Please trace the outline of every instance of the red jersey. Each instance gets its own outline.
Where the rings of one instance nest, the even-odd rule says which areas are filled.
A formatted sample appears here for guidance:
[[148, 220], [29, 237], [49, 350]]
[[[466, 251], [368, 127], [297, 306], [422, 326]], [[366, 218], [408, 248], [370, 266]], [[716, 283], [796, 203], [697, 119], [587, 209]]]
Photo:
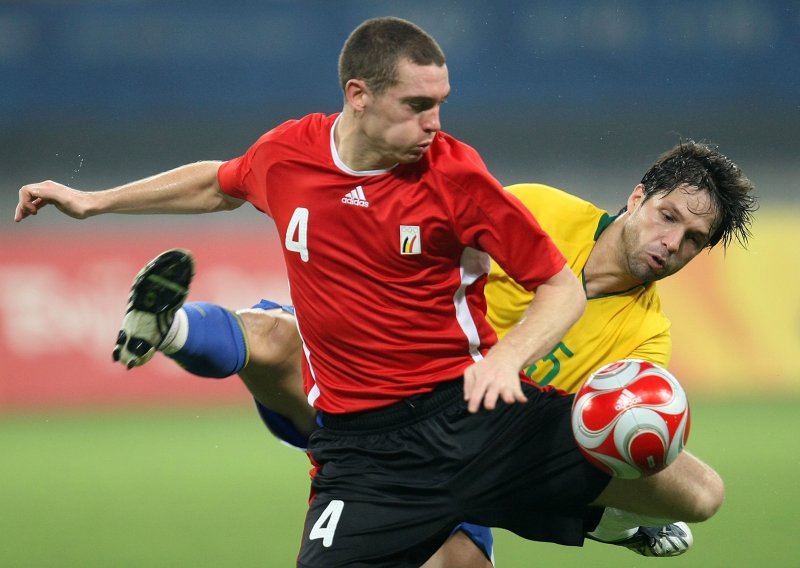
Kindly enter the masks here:
[[415, 394], [429, 392], [438, 383], [458, 377], [496, 342], [496, 335], [485, 319], [484, 284], [492, 256], [521, 285], [532, 290], [562, 269], [566, 261], [529, 212], [492, 177], [475, 150], [440, 131], [421, 161], [378, 171], [352, 171], [338, 157], [332, 131], [338, 115], [314, 114], [282, 124], [261, 137], [245, 154], [222, 165], [217, 176], [225, 193], [248, 201], [273, 218], [283, 242], [290, 290], [305, 351], [304, 378], [310, 404], [329, 413], [352, 412], [384, 406]]

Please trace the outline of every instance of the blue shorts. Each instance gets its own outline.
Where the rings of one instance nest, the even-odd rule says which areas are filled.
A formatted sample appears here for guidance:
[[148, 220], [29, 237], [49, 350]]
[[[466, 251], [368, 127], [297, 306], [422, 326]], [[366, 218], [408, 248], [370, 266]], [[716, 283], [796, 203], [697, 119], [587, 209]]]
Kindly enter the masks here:
[[[308, 438], [299, 433], [293, 426], [289, 420], [282, 415], [268, 409], [255, 400], [256, 407], [262, 421], [272, 434], [287, 445], [305, 451], [307, 446]], [[453, 533], [463, 531], [486, 556], [493, 563], [493, 536], [490, 528], [463, 522], [454, 528]], [[294, 316], [294, 306], [280, 304], [267, 300], [262, 300], [252, 308], [256, 309], [280, 309]]]

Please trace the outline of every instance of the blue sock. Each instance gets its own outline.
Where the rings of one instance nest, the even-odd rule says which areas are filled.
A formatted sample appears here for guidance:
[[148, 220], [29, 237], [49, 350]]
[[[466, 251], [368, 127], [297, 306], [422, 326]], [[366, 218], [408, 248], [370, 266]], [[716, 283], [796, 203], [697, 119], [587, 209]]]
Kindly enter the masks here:
[[184, 304], [183, 309], [188, 319], [188, 334], [185, 344], [177, 352], [167, 355], [189, 372], [202, 377], [223, 378], [236, 374], [243, 368], [248, 359], [248, 350], [242, 326], [238, 317], [228, 310], [218, 305], [202, 302], [192, 302]]

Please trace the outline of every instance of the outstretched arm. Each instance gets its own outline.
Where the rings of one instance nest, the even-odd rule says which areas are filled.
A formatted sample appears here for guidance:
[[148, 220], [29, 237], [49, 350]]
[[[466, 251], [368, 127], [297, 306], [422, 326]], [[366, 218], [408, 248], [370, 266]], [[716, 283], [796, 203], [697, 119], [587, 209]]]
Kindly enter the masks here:
[[200, 213], [229, 210], [239, 207], [244, 201], [229, 196], [222, 192], [217, 180], [217, 171], [221, 163], [216, 161], [204, 161], [187, 165], [115, 188], [98, 191], [82, 191], [51, 181], [47, 181], [23, 186], [19, 192], [19, 201], [15, 211], [15, 221], [19, 222], [51, 204], [70, 217], [82, 219], [105, 213]]
[[485, 358], [465, 370], [465, 399], [471, 412], [477, 412], [482, 405], [489, 410], [495, 409], [498, 397], [507, 403], [523, 402], [527, 400], [522, 391], [519, 375], [519, 371], [550, 352], [582, 314], [586, 303], [586, 297], [580, 282], [567, 265], [559, 272], [537, 288], [535, 296], [519, 323], [513, 328], [494, 346], [490, 349]]

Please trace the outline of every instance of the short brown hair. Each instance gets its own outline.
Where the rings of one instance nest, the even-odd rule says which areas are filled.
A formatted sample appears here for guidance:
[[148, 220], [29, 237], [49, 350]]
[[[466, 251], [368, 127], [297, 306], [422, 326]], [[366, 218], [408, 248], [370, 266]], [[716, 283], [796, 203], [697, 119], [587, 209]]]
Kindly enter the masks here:
[[379, 94], [396, 83], [397, 79], [396, 71], [398, 60], [407, 59], [418, 65], [444, 65], [446, 61], [444, 54], [438, 44], [429, 34], [413, 23], [396, 17], [381, 17], [365, 21], [352, 32], [343, 46], [339, 59], [339, 78], [343, 90], [350, 79], [362, 79], [374, 93]]

